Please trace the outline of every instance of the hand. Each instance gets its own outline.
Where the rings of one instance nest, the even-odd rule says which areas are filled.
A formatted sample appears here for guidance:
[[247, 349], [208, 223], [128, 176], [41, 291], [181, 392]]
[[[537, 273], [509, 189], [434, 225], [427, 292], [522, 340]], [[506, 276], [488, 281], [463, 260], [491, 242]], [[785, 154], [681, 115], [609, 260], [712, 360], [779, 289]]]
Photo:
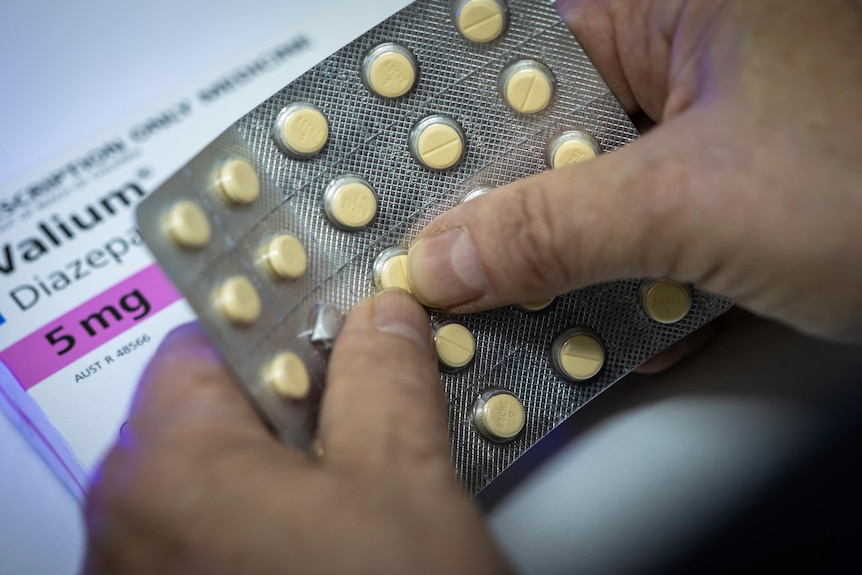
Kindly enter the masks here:
[[287, 573], [315, 574], [502, 573], [507, 571], [477, 512], [458, 485], [450, 462], [443, 390], [431, 348], [429, 322], [423, 310], [405, 293], [384, 292], [359, 304], [349, 316], [332, 355], [319, 428], [324, 454], [319, 461], [277, 442], [263, 426], [204, 335], [194, 326], [183, 327], [168, 337], [145, 374], [123, 436], [107, 457], [91, 489], [86, 512], [89, 537], [86, 573], [194, 574]]
[[516, 182], [454, 209], [433, 221], [410, 249], [408, 271], [413, 291], [424, 304], [459, 312], [471, 312], [554, 295], [597, 282], [629, 277], [671, 277], [732, 298], [740, 307], [820, 336], [862, 342], [862, 4], [846, 0], [790, 3], [784, 0], [559, 0], [558, 8], [629, 113], [642, 110], [660, 125], [626, 148], [591, 161]]

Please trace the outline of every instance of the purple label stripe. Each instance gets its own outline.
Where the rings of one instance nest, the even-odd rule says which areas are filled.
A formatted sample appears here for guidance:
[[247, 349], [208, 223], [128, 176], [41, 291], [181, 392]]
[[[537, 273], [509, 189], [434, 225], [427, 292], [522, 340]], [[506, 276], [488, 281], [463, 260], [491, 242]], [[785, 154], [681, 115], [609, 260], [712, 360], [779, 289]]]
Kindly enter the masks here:
[[144, 269], [32, 333], [0, 353], [0, 357], [22, 386], [25, 391], [107, 342], [121, 335], [141, 322], [177, 301], [182, 297], [156, 263]]

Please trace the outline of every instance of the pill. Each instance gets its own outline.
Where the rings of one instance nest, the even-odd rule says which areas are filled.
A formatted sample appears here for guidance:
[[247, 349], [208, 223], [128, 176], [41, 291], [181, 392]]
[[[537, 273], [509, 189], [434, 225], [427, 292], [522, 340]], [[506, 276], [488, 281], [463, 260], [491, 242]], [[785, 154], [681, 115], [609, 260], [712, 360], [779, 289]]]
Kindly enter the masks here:
[[258, 293], [251, 281], [243, 276], [234, 276], [224, 281], [216, 292], [215, 301], [217, 307], [225, 318], [234, 324], [245, 325], [252, 323], [260, 317], [261, 311], [261, 303]]
[[219, 172], [217, 179], [218, 187], [227, 199], [236, 204], [243, 205], [254, 202], [259, 196], [260, 190], [260, 184], [256, 171], [250, 163], [242, 159], [234, 159], [227, 162]]
[[642, 284], [639, 293], [641, 306], [647, 315], [655, 321], [666, 324], [675, 323], [683, 319], [691, 309], [692, 301], [691, 293], [687, 286], [675, 281], [667, 279], [662, 279]]
[[323, 197], [324, 211], [332, 223], [341, 228], [349, 231], [361, 229], [368, 225], [375, 217], [378, 205], [376, 195], [370, 184], [359, 176], [347, 175], [334, 179], [327, 188]]
[[373, 265], [373, 280], [375, 285], [378, 290], [383, 290], [393, 288], [398, 288], [410, 292], [407, 276], [407, 250], [399, 246], [394, 246], [386, 249], [378, 255]]
[[464, 154], [465, 138], [460, 126], [455, 120], [443, 115], [433, 115], [425, 118], [416, 123], [410, 133], [409, 145], [412, 155], [421, 165], [433, 170], [444, 170], [458, 163]]
[[494, 40], [500, 36], [505, 28], [507, 11], [504, 3], [498, 0], [463, 0], [458, 4], [455, 14], [456, 27], [463, 36], [469, 40], [479, 43], [486, 43]]
[[474, 358], [476, 349], [475, 338], [468, 328], [459, 323], [447, 321], [436, 326], [434, 330], [434, 346], [441, 366], [449, 370], [460, 370], [467, 366]]
[[329, 134], [329, 124], [323, 113], [316, 107], [310, 104], [302, 102], [296, 102], [283, 109], [277, 117], [274, 132], [275, 139], [285, 152], [297, 159], [305, 159], [313, 157], [321, 151], [327, 142]]
[[500, 91], [507, 104], [516, 111], [525, 114], [533, 114], [544, 110], [549, 104], [553, 96], [555, 81], [552, 73], [546, 66], [536, 60], [520, 60], [507, 67], [500, 76]]
[[548, 149], [548, 164], [555, 169], [585, 161], [597, 157], [601, 152], [601, 148], [594, 138], [585, 132], [574, 130], [565, 132], [552, 141]]
[[282, 399], [296, 401], [306, 398], [310, 390], [310, 378], [305, 365], [301, 358], [293, 352], [282, 352], [270, 361], [264, 372], [264, 380], [273, 392]]
[[211, 237], [211, 227], [208, 219], [202, 208], [195, 202], [188, 200], [183, 200], [173, 205], [166, 217], [164, 223], [165, 229], [168, 235], [175, 243], [184, 248], [194, 249], [202, 247], [208, 243]]
[[527, 312], [538, 312], [543, 310], [547, 308], [554, 302], [555, 298], [548, 298], [546, 299], [542, 299], [519, 303], [517, 306], [520, 309]]
[[287, 233], [279, 235], [267, 242], [263, 252], [263, 258], [269, 270], [276, 278], [285, 280], [298, 278], [305, 274], [307, 267], [307, 255], [302, 243], [295, 237]]
[[417, 65], [412, 53], [406, 47], [393, 43], [384, 43], [373, 48], [365, 57], [362, 64], [362, 78], [367, 87], [375, 94], [381, 97], [389, 99], [400, 97], [410, 91], [415, 84], [417, 77]]
[[465, 203], [484, 195], [491, 191], [493, 188], [485, 186], [474, 188], [463, 195], [461, 199], [461, 203]]
[[503, 390], [488, 390], [481, 395], [473, 405], [473, 422], [482, 435], [493, 441], [501, 443], [511, 441], [523, 430], [526, 420], [525, 408], [521, 402], [515, 395]]
[[554, 365], [560, 374], [572, 381], [579, 382], [589, 380], [598, 374], [604, 366], [605, 354], [603, 346], [594, 335], [580, 328], [575, 328], [566, 331], [556, 338], [552, 348], [552, 357]]

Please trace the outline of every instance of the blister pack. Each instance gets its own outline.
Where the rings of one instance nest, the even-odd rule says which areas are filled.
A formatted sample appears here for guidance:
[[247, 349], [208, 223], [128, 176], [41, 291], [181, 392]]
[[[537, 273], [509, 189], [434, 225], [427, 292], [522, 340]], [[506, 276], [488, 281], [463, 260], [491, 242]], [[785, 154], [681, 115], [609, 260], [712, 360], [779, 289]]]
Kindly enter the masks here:
[[[533, 0], [418, 0], [326, 59], [243, 116], [138, 207], [139, 230], [167, 274], [191, 304], [258, 410], [281, 438], [308, 450], [313, 441], [328, 357], [344, 315], [355, 303], [384, 287], [407, 287], [404, 269], [407, 245], [438, 214], [511, 181], [616, 150], [638, 136], [636, 130], [550, 3]], [[544, 435], [617, 380], [688, 333], [726, 311], [731, 302], [674, 281], [630, 279], [588, 287], [551, 299], [461, 317], [428, 310], [448, 401], [453, 461], [466, 491], [476, 493]]]

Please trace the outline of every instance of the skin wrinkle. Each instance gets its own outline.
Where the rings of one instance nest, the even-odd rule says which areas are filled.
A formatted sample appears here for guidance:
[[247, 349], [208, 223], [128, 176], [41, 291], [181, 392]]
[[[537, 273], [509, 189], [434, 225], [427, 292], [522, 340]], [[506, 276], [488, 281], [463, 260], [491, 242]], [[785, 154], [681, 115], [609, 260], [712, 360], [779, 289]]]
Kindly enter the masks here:
[[620, 38], [621, 36], [619, 28], [619, 2], [612, 2], [608, 13], [609, 21], [609, 33], [613, 39], [614, 52], [616, 64], [619, 68], [622, 76], [625, 80], [627, 89], [630, 94], [633, 101], [633, 112], [644, 108], [638, 95], [632, 88], [633, 81], [628, 72], [630, 69], [626, 64], [625, 49], [621, 47]]
[[693, 106], [698, 96], [704, 94], [702, 72], [693, 60], [686, 64], [682, 64], [679, 68], [672, 67], [668, 76], [691, 76], [695, 78], [688, 82], [681, 82], [675, 79], [669, 80], [670, 84], [668, 96], [664, 104], [662, 115], [666, 120], [671, 119], [683, 114]]
[[681, 169], [676, 156], [662, 158], [658, 166], [650, 169], [656, 173], [650, 192], [647, 208], [649, 215], [645, 217], [652, 223], [654, 244], [663, 249], [647, 249], [645, 269], [651, 270], [652, 274], [659, 277], [685, 278], [686, 282], [693, 272], [684, 268], [685, 255], [693, 247], [688, 244], [672, 240], [673, 234], [668, 237], [669, 230], [677, 230], [680, 224], [684, 225], [687, 218], [685, 203], [682, 198], [685, 194], [685, 183], [679, 183], [689, 178], [685, 169]]
[[[381, 474], [381, 467], [392, 470], [383, 463], [390, 462], [399, 466], [411, 467], [438, 456], [447, 446], [439, 442], [429, 442], [425, 429], [442, 424], [438, 421], [424, 421], [411, 414], [410, 404], [419, 398], [407, 398], [401, 395], [391, 397], [392, 406], [399, 409], [390, 411], [382, 418], [378, 419], [374, 425], [374, 440], [379, 443], [373, 452], [364, 454], [360, 460], [350, 454], [349, 442], [345, 441], [346, 438], [332, 432], [330, 427], [322, 431], [321, 437], [327, 450], [329, 466], [355, 475], [368, 472], [375, 476]], [[408, 378], [399, 378], [402, 383]]]
[[[406, 339], [390, 333], [382, 332], [378, 338], [372, 338], [370, 332], [379, 331], [371, 320], [373, 309], [370, 304], [353, 311], [359, 316], [364, 317], [365, 321], [355, 321], [343, 329], [342, 336], [347, 335], [351, 345], [337, 349], [332, 360], [338, 360], [330, 372], [336, 380], [345, 379], [363, 371], [367, 362], [377, 365], [386, 365], [392, 354], [407, 353], [418, 353], [424, 356], [424, 363], [413, 365], [392, 374], [392, 389], [398, 392], [389, 394], [388, 400], [398, 407], [387, 411], [385, 419], [378, 419], [373, 426], [375, 437], [384, 442], [375, 457], [382, 461], [389, 459], [394, 461], [410, 453], [421, 452], [418, 458], [423, 459], [434, 453], [438, 455], [449, 452], [444, 441], [430, 442], [423, 430], [443, 425], [442, 418], [444, 404], [442, 390], [422, 384], [432, 373], [436, 374], [435, 361], [411, 338]], [[345, 397], [342, 393], [333, 401], [326, 402], [321, 419], [321, 437], [326, 447], [328, 459], [335, 465], [341, 465], [342, 439], [333, 433], [341, 416], [351, 409], [345, 407]], [[408, 407], [401, 407], [417, 400], [417, 396], [427, 396], [422, 403], [438, 406], [434, 420], [417, 419], [417, 415]], [[359, 391], [354, 391], [347, 397], [353, 400], [374, 399], [363, 395], [355, 396]], [[430, 332], [426, 322], [423, 318], [422, 323], [425, 332]], [[390, 343], [384, 346], [378, 342], [381, 337]], [[407, 294], [388, 294], [404, 298], [407, 302]], [[418, 316], [422, 312], [413, 309]], [[348, 466], [353, 464], [347, 458]]]
[[[571, 0], [559, 0], [556, 5], [558, 10], [576, 37], [584, 39], [581, 42], [589, 57], [595, 62], [611, 62], [616, 65], [604, 66], [608, 70], [615, 71], [621, 68], [621, 60], [616, 42], [602, 43], [589, 41], [593, 38], [613, 34], [613, 20], [610, 12], [601, 10], [601, 5], [594, 2], [575, 2]], [[624, 75], [616, 73], [604, 73], [603, 78], [620, 101], [627, 113], [633, 114], [639, 110], [628, 81]], [[607, 48], [611, 52], [604, 52]]]
[[[650, 34], [648, 40], [650, 57], [648, 66], [650, 71], [650, 76], [656, 79], [668, 76], [663, 70], [670, 58], [673, 33], [676, 23], [675, 21], [670, 25], [665, 24], [667, 8], [661, 10], [656, 8], [655, 0], [651, 0], [651, 4], [649, 10], [647, 30], [656, 30], [655, 34]], [[662, 97], [667, 98], [667, 94], [670, 87], [669, 83], [665, 80]], [[660, 97], [656, 109], [661, 110], [662, 106], [660, 102], [662, 98]], [[678, 15], [680, 10], [673, 11]]]
[[[553, 173], [553, 177], [543, 181], [542, 188], [536, 191], [548, 195], [554, 205], [565, 206], [565, 209], [552, 210], [551, 216], [557, 220], [557, 228], [566, 230], [558, 257], [565, 257], [559, 262], [569, 262], [565, 285], [557, 286], [557, 292], [571, 289], [575, 279], [590, 282], [604, 274], [603, 265], [614, 258], [614, 252], [631, 243], [625, 239], [628, 234], [636, 234], [637, 223], [617, 236], [598, 243], [593, 234], [624, 214], [638, 212], [645, 197], [638, 188], [643, 185], [632, 176], [641, 166], [642, 157], [636, 162], [625, 162], [622, 155], [606, 155], [591, 161], [595, 167], [604, 166], [588, 176], [579, 166], [571, 166]], [[581, 200], [578, 204], [569, 201], [569, 191], [561, 182], [576, 178], [580, 179], [578, 194]], [[596, 252], [594, 256], [586, 258], [575, 257], [588, 250]], [[643, 254], [631, 257], [636, 268], [642, 260]], [[646, 250], [646, 246], [640, 243], [634, 250]], [[644, 143], [636, 143], [631, 146], [643, 147]]]
[[[612, 32], [616, 47], [616, 52], [621, 55], [619, 62], [623, 75], [630, 85], [644, 82], [651, 87], [658, 84], [652, 76], [649, 65], [644, 66], [641, 59], [650, 52], [650, 42], [649, 35], [643, 32], [649, 28], [644, 16], [646, 3], [639, 3], [634, 10], [631, 5], [621, 2], [617, 2], [612, 5], [616, 9], [612, 11]], [[632, 91], [637, 107], [643, 110], [655, 121], [660, 121], [660, 108], [653, 106], [653, 90], [648, 90], [646, 94]], [[626, 57], [627, 48], [623, 43], [637, 37], [642, 45], [634, 52], [639, 55]], [[628, 50], [633, 49], [629, 45]]]
[[568, 284], [569, 278], [562, 263], [569, 255], [558, 250], [560, 242], [549, 240], [561, 236], [547, 194], [536, 194], [524, 185], [518, 189], [511, 199], [513, 203], [513, 213], [524, 214], [528, 225], [515, 227], [516, 233], [512, 235], [513, 243], [508, 249], [517, 254], [522, 263], [517, 267], [523, 272], [525, 268], [535, 289], [545, 289], [549, 286], [563, 286]]
[[[693, 146], [684, 135], [697, 118], [690, 114], [667, 122], [665, 143], [672, 142], [670, 152], [663, 155], [656, 166], [646, 167], [656, 175], [649, 192], [651, 209], [645, 219], [651, 222], [651, 229], [658, 245], [666, 246], [666, 252], [651, 252], [652, 257], [644, 267], [654, 275], [672, 277], [709, 288], [703, 277], [701, 266], [710, 259], [701, 256], [706, 251], [704, 241], [715, 243], [718, 239], [713, 235], [707, 238], [698, 233], [716, 210], [711, 201], [715, 197], [704, 194], [691, 194], [688, 190], [696, 189], [703, 183], [697, 174], [700, 170], [691, 171], [692, 162], [688, 150]], [[713, 156], [718, 148], [704, 145], [698, 154]], [[689, 238], [686, 242], [674, 241], [679, 236]]]
[[[702, 96], [706, 87], [699, 60], [700, 56], [708, 53], [709, 42], [713, 40], [712, 20], [695, 18], [695, 22], [700, 22], [700, 26], [695, 26], [690, 30], [691, 13], [697, 8], [702, 9], [704, 3], [691, 0], [678, 6], [674, 22], [672, 43], [676, 46], [689, 46], [679, 54], [672, 50], [666, 74], [667, 80], [667, 97], [664, 107], [663, 115], [665, 119], [670, 119], [685, 112]], [[713, 18], [725, 7], [725, 0], [711, 0], [705, 4], [711, 9]], [[695, 42], [689, 41], [686, 37], [695, 37], [699, 39]]]
[[[591, 284], [602, 280], [607, 274], [606, 268], [607, 262], [616, 261], [620, 252], [626, 252], [631, 261], [625, 275], [637, 276], [644, 269], [652, 248], [648, 242], [631, 240], [644, 237], [642, 223], [645, 219], [641, 219], [636, 216], [654, 209], [651, 199], [651, 190], [642, 189], [643, 183], [634, 177], [634, 169], [648, 169], [642, 162], [648, 158], [640, 157], [637, 162], [622, 162], [620, 156], [613, 158], [615, 168], [609, 185], [616, 192], [612, 195], [601, 189], [595, 190], [596, 200], [588, 214], [593, 216], [589, 219], [581, 217], [576, 230], [582, 242], [597, 244], [597, 240], [594, 236], [595, 230], [606, 227], [617, 218], [625, 218], [633, 223], [613, 236], [603, 238], [596, 248], [596, 255], [584, 261], [579, 261], [575, 272], [581, 275], [576, 279], [579, 285], [586, 277]], [[566, 289], [571, 290], [576, 283], [573, 276]], [[608, 203], [611, 197], [616, 201], [612, 204]], [[642, 142], [639, 147], [646, 146]]]
[[[575, 216], [582, 225], [577, 226], [578, 233], [569, 234], [569, 241], [572, 245], [571, 250], [566, 250], [573, 254], [577, 254], [582, 252], [592, 240], [589, 232], [602, 222], [607, 220], [614, 215], [602, 211], [597, 203], [589, 202]], [[584, 277], [598, 277], [601, 272], [595, 268], [596, 262], [585, 260], [578, 257], [578, 266], [564, 276], [566, 282], [562, 289], [556, 292], [565, 291], [574, 281], [575, 276]], [[549, 296], [557, 294], [546, 294]]]
[[[403, 471], [409, 471], [418, 466], [417, 473], [421, 474], [425, 472], [424, 462], [435, 459], [440, 452], [441, 445], [429, 444], [423, 428], [427, 427], [421, 422], [412, 417], [407, 409], [395, 413], [390, 412], [385, 422], [384, 431], [381, 435], [381, 446], [379, 452], [381, 461], [397, 461], [399, 468]], [[408, 408], [404, 400], [400, 400], [397, 405], [401, 405]], [[379, 474], [381, 470], [377, 469], [375, 474]]]

